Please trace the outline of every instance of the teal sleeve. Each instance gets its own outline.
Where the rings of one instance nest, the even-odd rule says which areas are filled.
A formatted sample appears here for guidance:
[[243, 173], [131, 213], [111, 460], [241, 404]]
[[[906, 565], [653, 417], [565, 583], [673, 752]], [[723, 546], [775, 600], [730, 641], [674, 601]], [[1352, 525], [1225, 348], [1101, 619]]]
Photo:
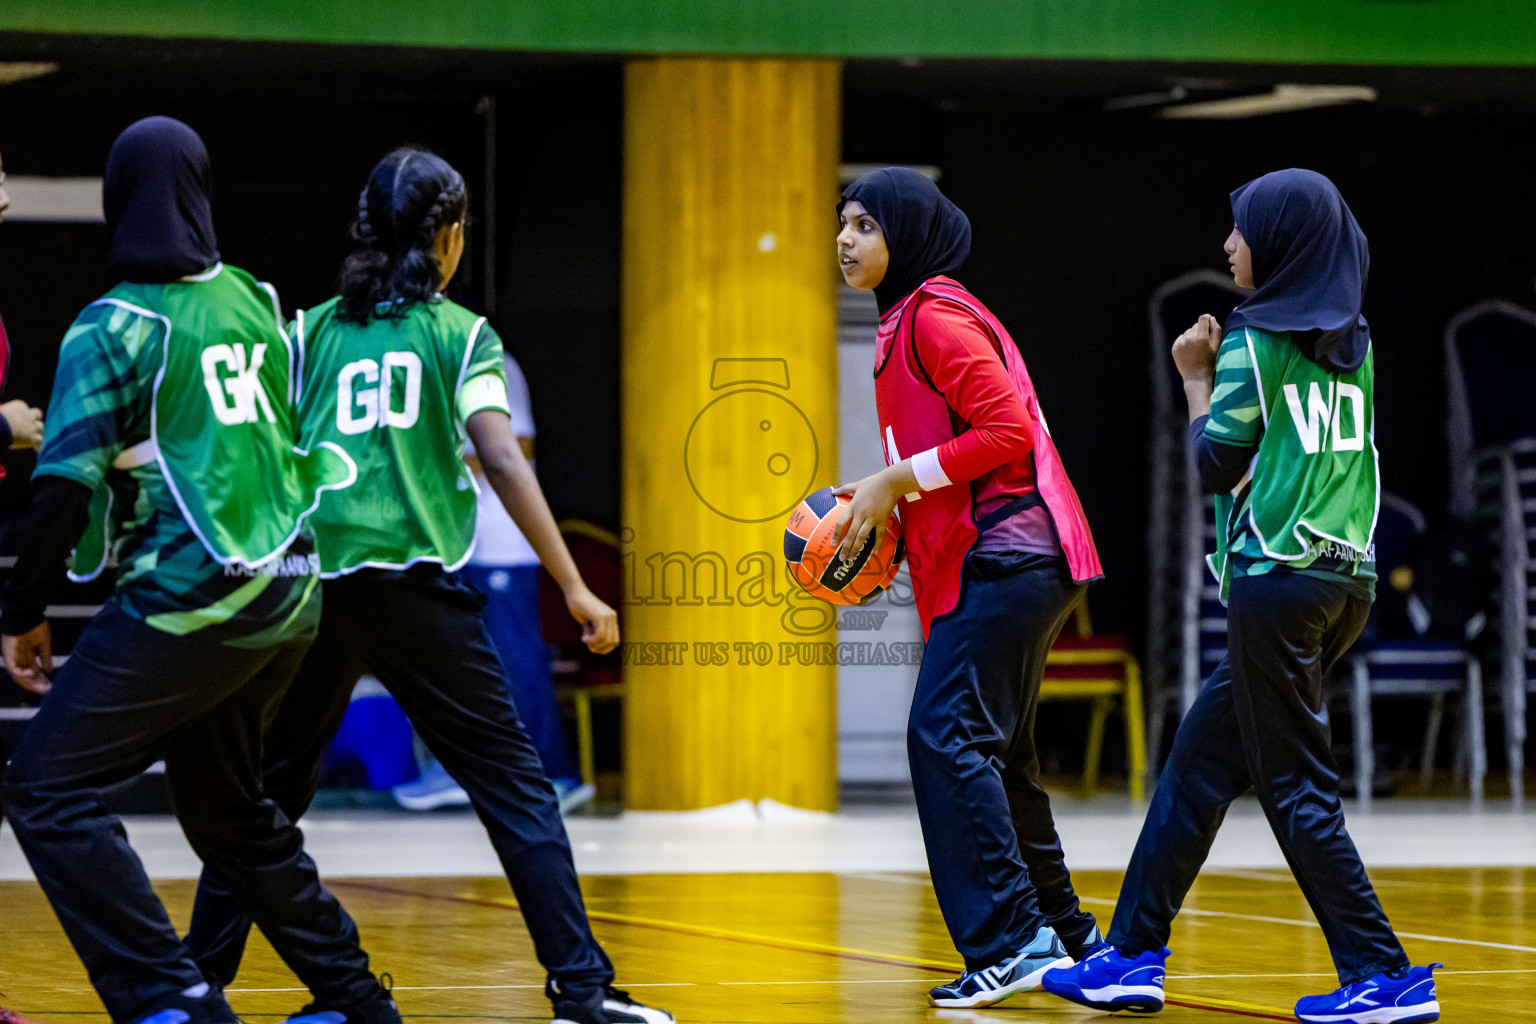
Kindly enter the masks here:
[[1226, 336], [1218, 351], [1210, 417], [1205, 424], [1205, 435], [1211, 439], [1225, 444], [1249, 447], [1257, 443], [1263, 432], [1262, 410], [1256, 375], [1244, 332], [1234, 331]]
[[135, 366], [135, 358], [162, 330], [155, 321], [117, 306], [103, 304], [89, 307], [68, 331], [63, 342], [46, 419], [46, 432], [33, 476], [57, 476], [75, 481], [93, 490], [100, 485], [115, 458], [125, 448], [149, 437], [148, 390]]

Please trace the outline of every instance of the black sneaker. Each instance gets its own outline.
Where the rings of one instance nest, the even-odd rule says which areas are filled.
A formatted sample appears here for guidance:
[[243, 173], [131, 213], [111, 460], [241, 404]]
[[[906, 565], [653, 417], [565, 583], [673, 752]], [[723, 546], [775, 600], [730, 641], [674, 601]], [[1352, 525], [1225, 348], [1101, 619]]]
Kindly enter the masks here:
[[317, 1002], [307, 1005], [296, 1014], [288, 1018], [286, 1024], [402, 1024], [400, 1015], [389, 991], [381, 989], [377, 994], [348, 1007], [338, 1007]]
[[135, 1017], [135, 1024], [238, 1024], [238, 1020], [219, 987], [210, 987], [208, 992], [198, 997], [191, 997], [179, 992], [167, 994], [152, 1003]]
[[554, 1003], [554, 1024], [674, 1024], [676, 1018], [667, 1011], [646, 1006], [636, 1001], [626, 992], [610, 987], [592, 994], [581, 1002], [564, 1001], [560, 996], [558, 983], [550, 982], [549, 993]]

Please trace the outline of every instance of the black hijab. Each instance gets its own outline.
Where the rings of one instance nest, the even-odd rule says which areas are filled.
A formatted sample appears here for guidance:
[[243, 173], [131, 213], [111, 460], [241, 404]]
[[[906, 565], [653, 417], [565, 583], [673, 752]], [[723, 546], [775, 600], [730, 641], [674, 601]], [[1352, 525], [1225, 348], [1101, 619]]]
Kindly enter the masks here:
[[109, 152], [103, 183], [104, 216], [111, 236], [108, 267], [115, 278], [136, 283], [165, 283], [206, 270], [219, 260], [211, 216], [211, 175], [208, 154], [200, 137], [187, 125], [170, 117], [156, 116], [137, 121], [122, 132]]
[[1235, 308], [1223, 330], [1244, 326], [1290, 333], [1309, 359], [1331, 372], [1351, 372], [1363, 365], [1369, 342], [1369, 329], [1361, 311], [1369, 264], [1368, 240], [1331, 180], [1316, 172], [1295, 168], [1265, 174], [1230, 193], [1234, 223], [1251, 251], [1255, 291]]
[[971, 230], [967, 215], [941, 194], [935, 183], [917, 172], [903, 167], [887, 167], [862, 175], [844, 190], [837, 209], [840, 214], [845, 202], [858, 201], [881, 228], [889, 253], [889, 264], [882, 282], [873, 289], [882, 315], [930, 277], [951, 273], [963, 264], [970, 251]]

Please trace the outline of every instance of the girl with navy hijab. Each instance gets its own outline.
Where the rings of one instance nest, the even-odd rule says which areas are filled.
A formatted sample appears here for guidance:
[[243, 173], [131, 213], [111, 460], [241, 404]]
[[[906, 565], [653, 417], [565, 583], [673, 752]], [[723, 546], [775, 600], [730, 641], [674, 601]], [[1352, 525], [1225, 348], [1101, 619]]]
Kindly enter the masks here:
[[1299, 1020], [1316, 1022], [1437, 1021], [1433, 967], [1410, 967], [1345, 827], [1322, 683], [1367, 622], [1376, 583], [1373, 540], [1380, 490], [1374, 435], [1374, 371], [1370, 330], [1361, 310], [1369, 262], [1367, 239], [1332, 182], [1314, 171], [1291, 169], [1264, 175], [1231, 194], [1234, 228], [1225, 245], [1235, 283], [1252, 291], [1222, 326], [1207, 314], [1175, 341], [1172, 351], [1189, 403], [1189, 441], [1204, 488], [1217, 496], [1217, 551], [1210, 561], [1228, 608], [1228, 650], [1179, 727], [1125, 877], [1107, 943], [1076, 966], [1047, 972], [1045, 990], [1099, 1010], [1161, 1010], [1170, 927], [1232, 801], [1252, 788], [1328, 942], [1342, 987], [1334, 993], [1302, 998], [1294, 1009]]
[[[101, 790], [134, 777], [163, 756], [168, 789], [187, 840], [204, 863], [220, 873], [317, 1000], [313, 1012], [353, 1024], [400, 1024], [393, 1002], [371, 970], [351, 918], [321, 884], [298, 829], [261, 791], [260, 733], [312, 642], [319, 617], [318, 575], [305, 522], [318, 490], [346, 486], [357, 470], [342, 452], [296, 450], [290, 357], [275, 293], [244, 271], [221, 262], [212, 227], [209, 156], [198, 134], [180, 121], [156, 116], [134, 123], [118, 137], [108, 156], [103, 193], [115, 287], [80, 313], [62, 343], [30, 505], [20, 525], [17, 563], [0, 596], [0, 645], [11, 679], [46, 698], [14, 751], [4, 779], [5, 808], [20, 845], [110, 1016], [117, 1024], [235, 1024], [236, 1017], [215, 980], [207, 978], [175, 930]], [[68, 566], [75, 579], [90, 578], [106, 565], [109, 515], [118, 567], [115, 592], [80, 637], [55, 677], [46, 609]]]
[[838, 254], [843, 276], [855, 288], [874, 291], [880, 312], [874, 368], [877, 410], [887, 470], [835, 490], [853, 499], [838, 528], [844, 558], [881, 533], [893, 509], [899, 508], [916, 601], [927, 641], [908, 728], [909, 760], [936, 896], [967, 971], [954, 981], [930, 990], [930, 1002], [939, 1007], [986, 1007], [1037, 986], [1044, 970], [1082, 955], [1100, 941], [1095, 921], [1077, 902], [1041, 779], [1032, 734], [1046, 655], [1087, 586], [1102, 573], [1086, 518], [1051, 439], [1019, 348], [987, 308], [949, 275], [962, 265], [970, 249], [970, 221], [930, 180], [908, 169], [886, 167], [850, 184], [839, 206]]

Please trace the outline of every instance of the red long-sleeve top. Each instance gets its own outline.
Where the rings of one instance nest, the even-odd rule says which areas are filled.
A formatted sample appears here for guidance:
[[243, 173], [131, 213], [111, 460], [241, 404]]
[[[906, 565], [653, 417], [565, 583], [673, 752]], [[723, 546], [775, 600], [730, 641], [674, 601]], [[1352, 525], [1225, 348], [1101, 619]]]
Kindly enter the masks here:
[[945, 477], [955, 484], [971, 481], [1001, 467], [1019, 463], [1007, 475], [1010, 495], [1024, 494], [1034, 488], [1033, 471], [1027, 458], [1034, 445], [1033, 423], [1020, 394], [1010, 378], [991, 334], [964, 306], [946, 298], [932, 298], [918, 305], [914, 335], [917, 358], [930, 381], [961, 420], [956, 437], [937, 448], [937, 459]]

